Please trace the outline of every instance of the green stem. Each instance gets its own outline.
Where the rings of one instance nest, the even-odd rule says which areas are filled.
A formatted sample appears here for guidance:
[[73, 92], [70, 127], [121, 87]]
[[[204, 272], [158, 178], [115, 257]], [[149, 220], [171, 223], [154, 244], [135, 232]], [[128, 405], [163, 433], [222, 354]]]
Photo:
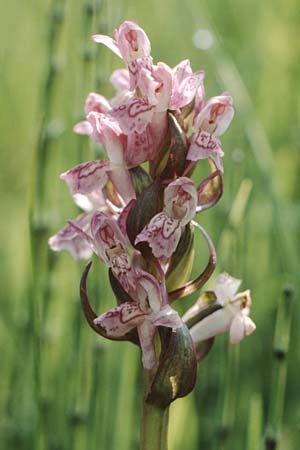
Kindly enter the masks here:
[[168, 450], [168, 429], [169, 411], [169, 407], [163, 408], [147, 403], [146, 400], [149, 388], [149, 381], [151, 378], [151, 371], [147, 370], [144, 370], [143, 375], [143, 391], [142, 414], [140, 450]]

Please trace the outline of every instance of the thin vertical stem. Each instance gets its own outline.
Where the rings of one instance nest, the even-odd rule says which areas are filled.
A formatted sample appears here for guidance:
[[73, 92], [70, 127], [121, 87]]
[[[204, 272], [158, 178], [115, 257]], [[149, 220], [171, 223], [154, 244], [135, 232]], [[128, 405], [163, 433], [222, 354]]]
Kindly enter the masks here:
[[151, 371], [147, 370], [143, 370], [143, 396], [142, 407], [141, 440], [140, 450], [168, 450], [168, 431], [169, 411], [169, 407], [161, 408], [155, 405], [147, 403], [146, 400], [149, 389], [149, 382], [151, 378]]
[[281, 426], [283, 414], [287, 373], [287, 355], [289, 347], [290, 333], [292, 313], [292, 299], [293, 293], [291, 287], [284, 288], [283, 296], [280, 300], [278, 307], [273, 350], [274, 356], [269, 407], [268, 416], [268, 423], [266, 432], [265, 445], [265, 449], [276, 449], [279, 443]]
[[49, 122], [51, 114], [51, 106], [55, 83], [57, 69], [54, 58], [64, 17], [64, 0], [53, 0], [49, 12], [50, 16], [49, 20], [48, 37], [48, 68], [41, 94], [41, 100], [40, 111], [41, 119], [39, 135], [35, 153], [35, 157], [33, 171], [33, 183], [31, 196], [30, 213], [30, 231], [32, 266], [32, 280], [30, 297], [31, 301], [29, 306], [32, 334], [33, 368], [34, 374], [34, 380], [33, 384], [35, 403], [35, 416], [36, 430], [34, 434], [32, 448], [39, 450], [46, 447], [45, 434], [43, 430], [41, 392], [41, 320], [43, 303], [49, 292], [45, 275], [50, 263], [47, 250], [48, 225], [45, 219], [44, 203], [45, 190], [46, 186], [45, 181], [46, 165], [49, 147], [52, 139], [55, 135], [55, 130], [49, 129]]

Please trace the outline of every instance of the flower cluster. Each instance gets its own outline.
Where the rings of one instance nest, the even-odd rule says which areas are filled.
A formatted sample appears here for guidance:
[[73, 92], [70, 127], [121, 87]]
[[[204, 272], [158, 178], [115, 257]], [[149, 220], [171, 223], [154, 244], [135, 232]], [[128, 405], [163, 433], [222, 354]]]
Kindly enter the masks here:
[[[93, 35], [92, 40], [107, 46], [124, 61], [126, 67], [113, 72], [110, 79], [116, 90], [115, 96], [109, 100], [96, 93], [89, 93], [85, 103], [85, 119], [74, 127], [76, 133], [88, 135], [94, 141], [102, 145], [108, 159], [84, 162], [62, 174], [61, 179], [65, 181], [75, 202], [84, 211], [48, 241], [54, 251], [66, 249], [77, 259], [88, 259], [94, 252], [108, 268], [111, 285], [117, 299], [117, 306], [97, 317], [92, 311], [86, 295], [86, 270], [81, 283], [84, 312], [92, 327], [100, 334], [110, 339], [130, 340], [141, 346], [143, 365], [147, 369], [158, 367], [157, 378], [162, 365], [170, 364], [170, 344], [174, 352], [189, 348], [190, 360], [182, 362], [194, 370], [195, 351], [201, 343], [210, 341], [214, 336], [229, 330], [231, 343], [237, 342], [254, 330], [255, 326], [249, 317], [250, 293], [235, 294], [241, 282], [224, 274], [218, 277], [213, 298], [209, 302], [201, 300], [181, 318], [170, 305], [172, 301], [197, 290], [205, 283], [214, 269], [216, 261], [213, 245], [205, 231], [192, 220], [196, 214], [213, 206], [222, 195], [223, 153], [219, 137], [226, 131], [234, 114], [231, 96], [227, 93], [206, 100], [204, 88], [204, 71], [193, 72], [188, 59], [171, 68], [165, 63], [153, 63], [149, 39], [143, 30], [134, 22], [125, 22], [114, 32], [114, 38], [102, 35]], [[193, 253], [193, 234], [195, 226], [199, 228], [207, 242], [210, 250], [210, 258], [206, 268], [195, 280], [188, 281]], [[199, 159], [209, 161], [210, 173], [198, 185], [190, 178]], [[155, 345], [154, 336], [158, 330], [161, 341], [160, 355]], [[176, 395], [185, 395], [183, 387]]]

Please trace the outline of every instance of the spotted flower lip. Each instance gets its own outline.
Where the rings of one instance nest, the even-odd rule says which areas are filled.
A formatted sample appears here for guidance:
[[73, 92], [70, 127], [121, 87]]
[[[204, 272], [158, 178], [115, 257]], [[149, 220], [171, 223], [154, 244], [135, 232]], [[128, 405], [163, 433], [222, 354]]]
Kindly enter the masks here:
[[[249, 335], [255, 331], [256, 327], [254, 323], [249, 316], [250, 312], [251, 299], [249, 290], [241, 293], [237, 293], [242, 280], [235, 279], [225, 272], [217, 277], [215, 284], [216, 303], [222, 306], [215, 311], [193, 326], [190, 331], [193, 339], [195, 343], [205, 341], [215, 336], [223, 333], [229, 330], [230, 339], [230, 343], [234, 344], [239, 342], [245, 337]], [[188, 317], [189, 313], [188, 311], [185, 316]], [[186, 320], [184, 315], [183, 320]]]

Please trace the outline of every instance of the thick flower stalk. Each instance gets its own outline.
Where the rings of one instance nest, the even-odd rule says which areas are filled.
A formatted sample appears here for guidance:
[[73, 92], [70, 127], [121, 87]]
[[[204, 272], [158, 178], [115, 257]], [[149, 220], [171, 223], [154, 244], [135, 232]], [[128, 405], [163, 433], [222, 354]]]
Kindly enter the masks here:
[[[85, 119], [74, 127], [75, 132], [87, 135], [102, 146], [108, 159], [83, 162], [62, 174], [61, 179], [65, 181], [75, 202], [84, 211], [76, 218], [69, 221], [65, 228], [49, 239], [49, 245], [55, 251], [66, 249], [77, 259], [89, 259], [93, 252], [106, 266], [116, 302], [109, 311], [102, 311], [98, 317], [93, 310], [88, 299], [86, 282], [91, 263], [86, 267], [81, 280], [81, 297], [84, 314], [92, 329], [105, 338], [113, 340], [126, 340], [140, 346], [145, 376], [143, 397], [144, 403], [141, 440], [141, 449], [149, 449], [149, 438], [157, 450], [167, 449], [166, 430], [166, 410], [172, 401], [191, 392], [196, 382], [197, 362], [203, 359], [211, 348], [215, 336], [229, 331], [230, 343], [237, 343], [254, 331], [255, 325], [249, 316], [251, 300], [249, 291], [237, 294], [241, 282], [224, 273], [217, 277], [214, 291], [204, 291], [194, 306], [181, 318], [171, 306], [172, 302], [200, 289], [213, 273], [216, 265], [215, 249], [206, 231], [194, 220], [196, 216], [215, 205], [223, 193], [223, 152], [219, 138], [227, 129], [233, 117], [232, 97], [227, 93], [205, 100], [203, 71], [193, 72], [188, 59], [171, 68], [164, 63], [153, 64], [150, 42], [145, 32], [134, 22], [124, 22], [115, 32], [114, 38], [97, 34], [91, 38], [96, 42], [105, 45], [124, 61], [126, 67], [112, 72], [111, 81], [117, 92], [111, 100], [96, 93], [89, 93], [84, 106]], [[206, 242], [210, 255], [206, 266], [194, 280], [189, 280], [195, 250], [193, 237], [195, 229], [200, 231]], [[196, 164], [204, 164], [207, 160], [208, 175], [198, 184], [192, 178]]]

